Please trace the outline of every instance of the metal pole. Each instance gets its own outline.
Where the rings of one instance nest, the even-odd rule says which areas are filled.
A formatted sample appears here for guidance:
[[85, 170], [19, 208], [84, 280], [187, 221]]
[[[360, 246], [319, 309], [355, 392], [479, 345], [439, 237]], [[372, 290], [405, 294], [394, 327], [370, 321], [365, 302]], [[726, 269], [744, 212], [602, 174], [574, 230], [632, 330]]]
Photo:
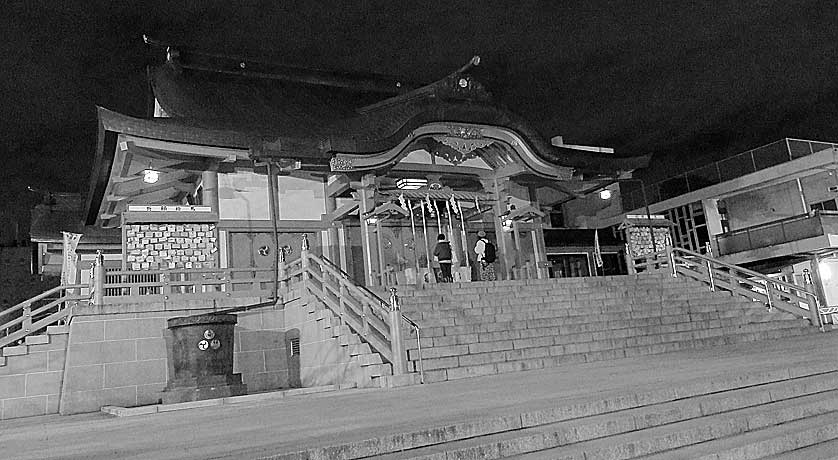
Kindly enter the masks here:
[[657, 247], [655, 239], [654, 230], [652, 224], [651, 215], [645, 188], [645, 182], [641, 179], [637, 179], [641, 184], [641, 188], [647, 219], [647, 223], [650, 233], [652, 245], [653, 253], [657, 253]]
[[390, 335], [391, 343], [393, 375], [401, 375], [406, 373], [407, 367], [401, 328], [402, 316], [396, 289], [394, 287], [390, 289]]
[[272, 163], [269, 161], [266, 163], [269, 188], [269, 205], [271, 216], [273, 242], [274, 244], [274, 261], [272, 273], [273, 291], [273, 296], [274, 300], [278, 300], [279, 282], [279, 265], [280, 261], [279, 248], [278, 225], [278, 209], [277, 205], [278, 189], [277, 178], [273, 171]]

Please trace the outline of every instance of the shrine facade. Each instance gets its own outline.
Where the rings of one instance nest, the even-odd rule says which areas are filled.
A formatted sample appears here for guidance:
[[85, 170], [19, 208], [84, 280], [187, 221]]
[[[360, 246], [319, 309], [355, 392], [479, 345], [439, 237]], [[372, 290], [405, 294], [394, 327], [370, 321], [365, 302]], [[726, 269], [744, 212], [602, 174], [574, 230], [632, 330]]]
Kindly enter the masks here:
[[481, 81], [477, 56], [456, 72], [428, 85], [415, 85], [381, 75], [349, 75], [289, 68], [182, 49], [148, 40], [149, 46], [160, 51], [162, 60], [148, 71], [155, 107], [154, 117], [138, 118], [99, 107], [99, 140], [86, 208], [86, 224], [122, 230], [121, 270], [149, 272], [227, 268], [272, 268], [296, 255], [304, 234], [314, 252], [332, 261], [357, 282], [371, 286], [435, 281], [433, 249], [439, 235], [444, 235], [452, 246], [454, 280], [467, 281], [477, 277], [474, 247], [480, 231], [497, 247], [496, 271], [500, 279], [550, 277], [543, 232], [546, 209], [598, 189], [648, 162], [646, 157], [625, 158], [548, 142], [527, 121], [497, 104]]

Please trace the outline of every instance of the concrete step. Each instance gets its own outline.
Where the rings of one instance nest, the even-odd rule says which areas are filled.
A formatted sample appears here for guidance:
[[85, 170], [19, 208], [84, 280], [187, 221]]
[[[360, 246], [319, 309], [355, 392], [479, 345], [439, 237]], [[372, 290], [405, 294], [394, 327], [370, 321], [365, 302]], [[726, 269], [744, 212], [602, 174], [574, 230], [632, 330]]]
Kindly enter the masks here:
[[24, 344], [23, 345], [9, 346], [4, 347], [0, 350], [0, 354], [5, 357], [17, 356], [24, 355], [28, 354], [28, 346]]
[[421, 383], [420, 374], [415, 372], [394, 376], [393, 375], [387, 376], [373, 377], [373, 380], [376, 385], [381, 388], [394, 388], [413, 385], [417, 385]]
[[[574, 344], [568, 347], [563, 346], [535, 347], [524, 350], [506, 350], [494, 352], [455, 355], [433, 358], [428, 358], [423, 348], [423, 365], [426, 372], [426, 382], [432, 382], [450, 380], [502, 373], [522, 371], [561, 366], [565, 364], [593, 362], [673, 352], [681, 350], [759, 341], [804, 335], [814, 333], [811, 327], [789, 326], [781, 322], [775, 328], [768, 328], [754, 332], [725, 333], [721, 332], [715, 336], [704, 336], [686, 340], [609, 347], [605, 345], [594, 347], [583, 344]], [[417, 355], [411, 350], [410, 370], [418, 369]]]
[[[707, 444], [726, 438], [824, 414], [835, 416], [838, 409], [838, 391], [830, 391], [776, 402], [768, 402], [755, 406], [734, 407], [712, 415], [703, 415], [700, 403], [693, 401], [678, 401], [659, 406], [644, 407], [481, 437], [406, 452], [394, 453], [379, 458], [389, 460], [423, 458], [444, 453], [446, 459], [496, 458], [547, 459], [563, 458], [593, 460], [644, 458], [668, 459], [681, 458], [711, 458], [698, 455], [674, 456], [675, 449], [706, 451]], [[838, 437], [837, 429], [829, 432], [825, 439]], [[663, 452], [660, 456], [642, 457]], [[719, 403], [710, 401], [717, 408]]]
[[[824, 442], [834, 442], [838, 436], [838, 412], [831, 411], [817, 415], [785, 415], [789, 417], [799, 416], [786, 421], [778, 417], [778, 423], [762, 428], [749, 427], [747, 422], [740, 419], [734, 421], [719, 419], [720, 425], [715, 427], [704, 427], [705, 433], [700, 432], [701, 428], [690, 431], [658, 430], [654, 433], [644, 431], [640, 433], [649, 437], [640, 439], [627, 435], [567, 448], [556, 448], [528, 454], [506, 457], [521, 460], [541, 460], [561, 458], [580, 458], [580, 452], [587, 459], [618, 459], [669, 460], [693, 459], [712, 460], [720, 459], [745, 460], [763, 459], [768, 457], [788, 459], [788, 453], [802, 447], [817, 445]], [[669, 448], [683, 442], [677, 438], [693, 438], [689, 442], [699, 442], [685, 447]], [[821, 412], [819, 408], [814, 408], [814, 414]], [[646, 451], [655, 451], [643, 456]], [[812, 460], [812, 457], [800, 457]], [[777, 414], [766, 414], [771, 417]], [[723, 436], [720, 440], [715, 436]]]
[[35, 345], [48, 344], [50, 341], [50, 337], [47, 335], [32, 335], [25, 337], [24, 342], [27, 345]]
[[[818, 443], [808, 447], [804, 447], [763, 458], [766, 460], [838, 460], [838, 440], [835, 439]], [[813, 429], [822, 429], [826, 425], [823, 424]], [[817, 421], [821, 423], [826, 422], [826, 417]], [[816, 423], [814, 419], [811, 422]]]
[[[547, 406], [535, 406], [518, 413], [516, 409], [424, 427], [409, 426], [408, 431], [395, 431], [385, 435], [272, 456], [277, 459], [322, 458], [404, 458], [463, 459], [501, 458], [501, 453], [509, 455], [534, 449], [581, 442], [633, 431], [673, 426], [678, 423], [699, 421], [698, 425], [723, 426], [725, 418], [749, 415], [748, 410], [754, 411], [763, 426], [812, 414], [794, 407], [806, 407], [818, 411], [819, 401], [827, 401], [824, 406], [838, 405], [838, 394], [832, 390], [838, 383], [838, 373], [834, 364], [828, 367], [799, 365], [791, 368], [733, 373], [680, 382], [670, 382], [661, 386], [632, 391], [621, 391], [582, 397]], [[542, 458], [565, 458], [559, 454]], [[588, 458], [625, 458], [616, 456]]]
[[55, 325], [53, 326], [47, 326], [46, 331], [48, 335], [65, 335], [69, 334], [69, 325]]
[[[491, 333], [484, 336], [480, 334], [465, 334], [453, 336], [422, 338], [423, 354], [427, 358], [451, 356], [467, 352], [473, 354], [543, 347], [556, 347], [561, 351], [594, 351], [602, 349], [626, 347], [640, 345], [653, 345], [658, 343], [689, 340], [784, 328], [799, 328], [807, 333], [816, 332], [804, 321], [767, 321], [756, 323], [705, 324], [689, 323], [651, 327], [617, 329], [592, 333], [564, 334], [557, 333], [555, 328], [544, 328], [537, 330], [538, 335], [531, 335], [514, 339], [504, 339], [502, 333]], [[418, 347], [415, 341], [405, 340], [405, 348], [414, 354]], [[532, 332], [536, 330], [525, 330], [521, 332]]]

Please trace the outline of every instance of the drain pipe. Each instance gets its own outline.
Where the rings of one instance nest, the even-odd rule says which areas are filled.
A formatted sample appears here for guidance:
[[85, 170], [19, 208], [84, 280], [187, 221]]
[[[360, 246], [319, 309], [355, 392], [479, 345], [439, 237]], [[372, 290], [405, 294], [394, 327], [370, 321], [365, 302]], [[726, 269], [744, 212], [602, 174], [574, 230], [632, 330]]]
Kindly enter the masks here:
[[274, 247], [274, 261], [272, 274], [273, 290], [273, 297], [274, 301], [278, 301], [279, 281], [279, 274], [280, 254], [278, 230], [278, 213], [277, 204], [278, 188], [277, 179], [273, 169], [273, 163], [269, 160], [265, 162], [267, 168], [267, 172], [269, 188], [269, 205], [271, 217], [272, 228]]

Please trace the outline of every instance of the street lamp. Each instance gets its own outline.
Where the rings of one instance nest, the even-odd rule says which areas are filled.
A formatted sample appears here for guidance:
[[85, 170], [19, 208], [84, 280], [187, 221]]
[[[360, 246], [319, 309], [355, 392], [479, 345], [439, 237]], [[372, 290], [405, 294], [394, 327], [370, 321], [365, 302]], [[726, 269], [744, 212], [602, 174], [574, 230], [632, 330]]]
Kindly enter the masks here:
[[[639, 178], [623, 178], [615, 180], [617, 183], [624, 182], [633, 182], [631, 181], [639, 182], [641, 186], [642, 197], [644, 204], [650, 236], [652, 244], [653, 253], [657, 253], [657, 247], [654, 234], [654, 229], [652, 223], [649, 205], [646, 193], [645, 182]], [[604, 189], [600, 191], [600, 199], [606, 200], [611, 198], [611, 194], [610, 190]]]

